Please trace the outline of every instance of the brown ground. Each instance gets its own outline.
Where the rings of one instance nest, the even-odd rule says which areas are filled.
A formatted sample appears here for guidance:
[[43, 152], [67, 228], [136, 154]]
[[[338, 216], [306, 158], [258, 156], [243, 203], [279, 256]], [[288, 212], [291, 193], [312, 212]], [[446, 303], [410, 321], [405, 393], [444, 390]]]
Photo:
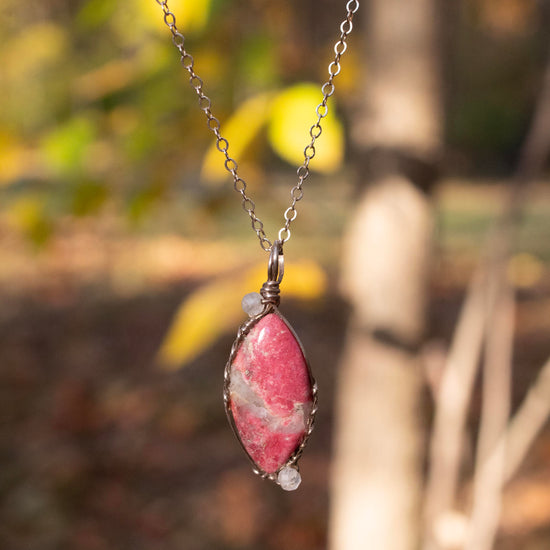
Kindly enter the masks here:
[[[2, 246], [0, 276], [3, 308], [0, 312], [0, 497], [0, 546], [3, 550], [124, 549], [208, 550], [215, 549], [270, 550], [322, 550], [325, 546], [328, 510], [328, 477], [331, 447], [332, 403], [339, 354], [342, 348], [347, 308], [334, 293], [308, 307], [284, 301], [282, 309], [303, 341], [320, 386], [321, 408], [316, 430], [301, 463], [304, 481], [300, 490], [290, 496], [253, 475], [227, 424], [221, 400], [222, 372], [234, 334], [228, 334], [192, 364], [172, 374], [157, 367], [154, 356], [179, 303], [202, 279], [216, 273], [216, 245], [200, 254], [185, 240], [168, 237], [134, 250], [128, 242], [96, 247], [94, 237], [84, 232], [53, 245], [55, 250], [27, 265], [19, 243], [8, 241]], [[496, 550], [548, 550], [550, 543], [550, 432], [547, 427], [506, 492], [501, 533]], [[517, 346], [514, 379], [514, 406], [518, 405], [548, 354], [550, 327], [550, 280], [546, 269], [538, 280], [519, 293]], [[434, 279], [431, 324], [431, 339], [447, 345], [472, 263], [457, 253], [441, 262]], [[480, 398], [476, 391], [469, 424], [475, 428]], [[191, 254], [192, 266], [177, 259]], [[466, 458], [466, 475], [472, 463]]]

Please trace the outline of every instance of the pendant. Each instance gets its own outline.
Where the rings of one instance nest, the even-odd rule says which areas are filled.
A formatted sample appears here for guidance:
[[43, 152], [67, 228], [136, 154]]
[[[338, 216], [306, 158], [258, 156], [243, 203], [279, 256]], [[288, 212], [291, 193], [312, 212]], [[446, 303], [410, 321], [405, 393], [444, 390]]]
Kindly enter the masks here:
[[282, 244], [277, 240], [273, 245], [268, 267], [268, 279], [259, 293], [247, 294], [243, 299], [243, 308], [250, 318], [240, 327], [225, 368], [224, 379], [224, 403], [229, 422], [236, 436], [252, 464], [255, 473], [278, 484], [285, 490], [294, 490], [299, 486], [301, 479], [297, 463], [312, 431], [317, 407], [317, 388], [301, 344], [289, 323], [279, 312], [279, 287], [284, 271]]

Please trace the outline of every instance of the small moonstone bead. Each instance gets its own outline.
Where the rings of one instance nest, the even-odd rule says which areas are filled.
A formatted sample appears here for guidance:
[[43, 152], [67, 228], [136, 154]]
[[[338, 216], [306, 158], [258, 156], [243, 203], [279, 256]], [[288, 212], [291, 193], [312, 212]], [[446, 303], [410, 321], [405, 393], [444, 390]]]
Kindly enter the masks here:
[[242, 300], [241, 304], [242, 308], [250, 317], [254, 317], [262, 312], [264, 308], [264, 304], [262, 302], [262, 297], [259, 293], [253, 292], [245, 295]]
[[288, 491], [292, 491], [297, 489], [301, 482], [301, 478], [300, 474], [297, 469], [289, 466], [286, 466], [279, 472], [278, 477], [278, 482], [282, 489]]

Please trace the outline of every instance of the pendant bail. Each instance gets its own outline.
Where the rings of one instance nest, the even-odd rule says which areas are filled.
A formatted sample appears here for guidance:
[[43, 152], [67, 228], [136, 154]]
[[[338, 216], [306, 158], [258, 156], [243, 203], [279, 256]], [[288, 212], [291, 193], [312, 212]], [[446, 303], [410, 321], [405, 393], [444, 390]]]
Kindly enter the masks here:
[[284, 274], [284, 263], [283, 246], [283, 242], [277, 239], [273, 244], [271, 250], [268, 266], [268, 281], [275, 281], [279, 284], [281, 282]]
[[280, 293], [279, 284], [281, 283], [284, 273], [283, 241], [277, 240], [272, 244], [268, 267], [268, 278], [261, 288], [260, 293], [263, 299], [261, 303], [278, 306], [280, 302]]

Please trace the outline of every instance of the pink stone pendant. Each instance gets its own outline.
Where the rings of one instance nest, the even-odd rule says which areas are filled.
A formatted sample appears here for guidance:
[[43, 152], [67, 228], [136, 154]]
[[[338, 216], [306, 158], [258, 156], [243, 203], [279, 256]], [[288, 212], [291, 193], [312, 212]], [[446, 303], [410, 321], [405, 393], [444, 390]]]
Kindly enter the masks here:
[[261, 294], [248, 294], [243, 300], [243, 307], [250, 317], [240, 328], [225, 369], [224, 398], [228, 419], [239, 441], [254, 466], [254, 472], [277, 483], [285, 490], [296, 490], [301, 480], [297, 466], [297, 462], [312, 431], [317, 404], [317, 388], [300, 342], [290, 325], [278, 310], [278, 285], [282, 278], [282, 248], [277, 241], [273, 246], [268, 273], [268, 281], [264, 284]]

